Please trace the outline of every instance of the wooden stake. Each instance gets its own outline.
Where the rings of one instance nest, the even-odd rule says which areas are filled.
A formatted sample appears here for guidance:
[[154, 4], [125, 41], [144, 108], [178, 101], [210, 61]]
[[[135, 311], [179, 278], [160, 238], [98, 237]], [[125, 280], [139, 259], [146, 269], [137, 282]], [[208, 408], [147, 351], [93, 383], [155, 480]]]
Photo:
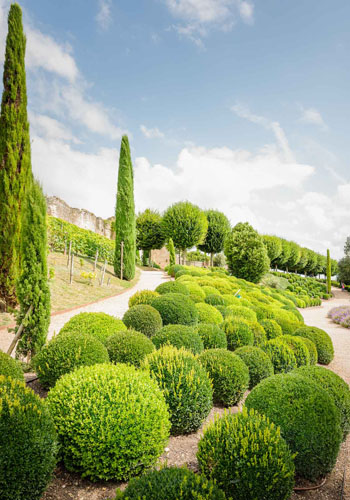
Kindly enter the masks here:
[[69, 266], [71, 254], [72, 246], [72, 241], [70, 241], [69, 244], [68, 258], [67, 261], [67, 267]]
[[66, 255], [67, 251], [67, 244], [65, 240], [64, 251], [64, 255]]
[[70, 279], [69, 284], [72, 284], [73, 278], [74, 262], [74, 253], [71, 254], [70, 265]]
[[96, 251], [94, 265], [94, 273], [96, 270], [98, 259], [99, 252], [98, 249]]
[[102, 274], [100, 282], [100, 286], [104, 285], [103, 284], [105, 273], [107, 262], [107, 260], [105, 260], [102, 272]]
[[124, 247], [124, 243], [122, 240], [121, 245], [121, 264], [120, 275], [120, 279], [123, 280], [123, 259]]
[[20, 325], [14, 338], [11, 343], [7, 352], [8, 355], [11, 355], [15, 346], [19, 339], [21, 335], [25, 325], [24, 324], [28, 317], [31, 313], [33, 309], [33, 305], [30, 305], [30, 306], [22, 321], [21, 325]]
[[107, 285], [108, 287], [110, 284], [110, 282], [111, 278], [109, 277], [108, 276]]

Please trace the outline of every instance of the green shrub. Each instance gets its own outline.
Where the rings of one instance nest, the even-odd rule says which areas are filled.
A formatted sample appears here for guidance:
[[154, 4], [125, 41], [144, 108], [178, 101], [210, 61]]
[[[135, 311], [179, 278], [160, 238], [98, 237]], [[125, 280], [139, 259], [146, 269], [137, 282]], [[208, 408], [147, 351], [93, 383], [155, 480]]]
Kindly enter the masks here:
[[138, 478], [133, 478], [129, 483], [124, 492], [118, 492], [115, 500], [212, 500], [226, 500], [225, 494], [212, 481], [208, 481], [204, 476], [198, 475], [184, 467], [179, 468], [175, 467], [166, 467], [159, 470], [152, 470], [147, 472], [142, 476]]
[[106, 340], [106, 346], [109, 356], [110, 361], [113, 363], [125, 363], [134, 365], [138, 367], [146, 355], [152, 352], [155, 348], [153, 342], [148, 337], [141, 333], [133, 330], [117, 332]]
[[297, 366], [310, 365], [310, 358], [309, 351], [307, 347], [302, 338], [290, 335], [282, 335], [278, 340], [286, 343], [292, 350], [294, 354]]
[[109, 361], [109, 357], [106, 347], [94, 336], [87, 334], [63, 333], [55, 337], [46, 344], [42, 349], [33, 359], [33, 363], [40, 382], [46, 388], [52, 387], [61, 376], [72, 371], [81, 366], [86, 366], [93, 365], [97, 363], [105, 363]]
[[142, 304], [151, 305], [153, 300], [160, 295], [157, 292], [149, 290], [140, 290], [142, 291], [138, 291], [131, 297], [130, 298], [128, 304], [129, 308], [130, 308], [136, 305]]
[[199, 322], [202, 323], [221, 324], [223, 321], [223, 317], [219, 310], [215, 307], [206, 303], [196, 303], [195, 306], [197, 310], [199, 317]]
[[189, 295], [189, 292], [185, 284], [182, 283], [177, 281], [168, 281], [163, 283], [156, 288], [156, 292], [161, 295], [168, 293], [180, 293], [185, 295]]
[[254, 341], [254, 335], [247, 321], [240, 317], [236, 318], [229, 316], [223, 323], [222, 327], [226, 334], [227, 340], [227, 345], [229, 350], [233, 351], [236, 349], [245, 345], [253, 345]]
[[226, 305], [226, 301], [225, 300], [222, 296], [217, 293], [213, 294], [211, 294], [206, 296], [205, 301], [205, 303], [213, 306], [222, 305]]
[[340, 423], [343, 434], [343, 439], [345, 439], [350, 430], [350, 390], [348, 384], [339, 376], [332, 371], [323, 367], [317, 366], [305, 366], [297, 369], [292, 372], [311, 379], [325, 390], [333, 399], [340, 413]]
[[204, 349], [211, 349], [220, 348], [227, 349], [227, 340], [225, 332], [217, 325], [213, 324], [209, 324], [201, 323], [198, 327], [198, 332], [203, 342]]
[[318, 360], [318, 356], [316, 347], [315, 343], [308, 338], [304, 337], [300, 337], [306, 346], [308, 350], [309, 353], [310, 363], [308, 364], [313, 365], [317, 364]]
[[280, 434], [280, 430], [264, 415], [260, 415], [253, 410], [248, 411], [244, 408], [243, 411], [235, 414], [229, 413], [209, 424], [199, 442], [197, 456], [201, 472], [210, 479], [215, 479], [219, 487], [223, 489], [227, 496], [236, 500], [260, 499], [279, 500], [289, 500], [294, 484], [294, 468], [293, 457], [286, 443]]
[[62, 377], [48, 394], [47, 401], [55, 423], [61, 445], [61, 457], [68, 471], [75, 471], [93, 480], [127, 480], [130, 476], [139, 474], [145, 469], [154, 464], [162, 453], [169, 434], [170, 423], [167, 409], [163, 394], [147, 373], [124, 364], [101, 364], [88, 367], [82, 367]]
[[157, 310], [150, 305], [140, 304], [132, 307], [124, 314], [123, 319], [124, 324], [129, 328], [140, 332], [144, 334], [149, 337], [155, 334], [162, 326], [162, 320], [161, 316]]
[[297, 323], [284, 318], [282, 318], [276, 315], [275, 320], [280, 326], [282, 330], [282, 333], [286, 335], [293, 335], [296, 330], [300, 327], [300, 323]]
[[157, 349], [166, 344], [171, 345], [179, 349], [182, 347], [194, 353], [194, 354], [198, 354], [204, 350], [203, 342], [198, 332], [192, 327], [184, 325], [167, 325], [161, 329], [152, 337], [152, 341]]
[[214, 402], [228, 407], [237, 404], [242, 398], [249, 385], [249, 372], [247, 367], [240, 357], [225, 349], [211, 349], [205, 351], [199, 355], [198, 359], [209, 375], [213, 385], [213, 398]]
[[24, 377], [22, 369], [20, 363], [4, 352], [0, 351], [0, 376], [9, 376], [14, 379], [21, 380], [19, 381], [24, 381]]
[[297, 454], [295, 460], [296, 473], [303, 478], [314, 480], [332, 470], [336, 460], [342, 435], [339, 420], [339, 412], [332, 399], [325, 390], [306, 377], [294, 374], [283, 374], [267, 378], [252, 390], [246, 400], [246, 406], [266, 415], [272, 421], [281, 428], [281, 434], [289, 445], [292, 452]]
[[198, 302], [202, 302], [204, 301], [206, 296], [204, 291], [202, 289], [197, 283], [193, 282], [187, 282], [183, 284], [186, 286], [186, 287], [189, 293], [189, 295], [193, 302], [197, 303]]
[[292, 306], [285, 305], [281, 308], [291, 312], [296, 318], [298, 322], [303, 323], [304, 323], [304, 319], [301, 313], [296, 308]]
[[253, 346], [245, 346], [238, 348], [234, 353], [239, 356], [247, 366], [249, 370], [250, 381], [249, 384], [249, 389], [251, 389], [257, 385], [260, 381], [274, 374], [274, 370], [273, 365], [268, 355], [261, 349], [257, 347]]
[[332, 340], [330, 336], [323, 330], [316, 327], [308, 326], [303, 326], [294, 331], [294, 335], [307, 338], [314, 342], [316, 346], [317, 351], [318, 355], [318, 363], [328, 365], [332, 361], [334, 357], [334, 350]]
[[266, 344], [267, 340], [267, 337], [264, 329], [259, 322], [255, 321], [248, 321], [248, 324], [253, 333], [254, 337], [254, 345], [258, 347], [262, 347]]
[[220, 312], [224, 319], [228, 317], [230, 315], [230, 311], [228, 310], [227, 306], [224, 306], [218, 305], [214, 307]]
[[163, 392], [169, 409], [171, 424], [171, 434], [186, 434], [197, 430], [208, 415], [212, 406], [212, 385], [206, 372], [199, 362], [195, 358], [193, 354], [183, 349], [179, 350], [171, 346], [165, 346], [146, 357], [142, 366], [150, 371], [151, 375], [157, 382]]
[[278, 337], [282, 335], [282, 329], [278, 323], [274, 320], [270, 319], [261, 319], [260, 323], [264, 329], [268, 340]]
[[190, 298], [181, 294], [166, 294], [157, 298], [152, 302], [152, 306], [159, 311], [164, 325], [175, 324], [196, 325], [198, 322], [198, 313], [194, 303]]
[[125, 330], [127, 329], [123, 322], [119, 319], [104, 313], [95, 313], [83, 312], [72, 317], [63, 327], [60, 331], [60, 334], [68, 332], [77, 334], [84, 333], [95, 336], [99, 340], [104, 343], [108, 337], [118, 331]]
[[274, 373], [282, 373], [287, 372], [292, 370], [297, 367], [295, 356], [293, 350], [284, 342], [280, 340], [281, 336], [268, 341], [264, 347], [264, 351], [267, 353], [271, 360], [274, 367]]
[[230, 305], [226, 308], [231, 312], [229, 313], [231, 316], [243, 318], [249, 321], [257, 321], [257, 317], [254, 311], [253, 310], [246, 307], [240, 306]]
[[0, 375], [0, 494], [2, 500], [39, 500], [50, 480], [56, 464], [57, 446], [57, 439], [53, 423], [45, 402], [35, 395], [33, 391], [25, 386], [24, 382]]
[[219, 291], [214, 287], [210, 285], [205, 285], [201, 287], [203, 288], [202, 289], [205, 293], [206, 297], [208, 297], [210, 295], [217, 295], [221, 296]]

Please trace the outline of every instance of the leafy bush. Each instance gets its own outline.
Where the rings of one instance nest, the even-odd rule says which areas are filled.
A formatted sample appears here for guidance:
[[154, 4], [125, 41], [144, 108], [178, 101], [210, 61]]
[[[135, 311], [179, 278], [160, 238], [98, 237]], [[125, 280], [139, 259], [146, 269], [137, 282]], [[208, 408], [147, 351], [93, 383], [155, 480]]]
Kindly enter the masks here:
[[234, 353], [239, 356], [247, 366], [249, 370], [249, 374], [250, 380], [249, 385], [249, 389], [251, 389], [257, 385], [260, 381], [274, 374], [274, 370], [273, 365], [268, 355], [261, 349], [257, 347], [253, 346], [245, 346], [238, 348]]
[[155, 334], [162, 326], [162, 320], [161, 316], [157, 310], [150, 305], [140, 304], [132, 307], [124, 314], [123, 319], [124, 324], [129, 328], [134, 329], [144, 334], [149, 337]]
[[213, 306], [206, 303], [196, 303], [195, 306], [197, 310], [199, 317], [199, 323], [221, 324], [223, 321], [223, 317], [219, 310], [217, 309]]
[[100, 364], [88, 367], [83, 367], [63, 376], [49, 393], [47, 400], [58, 434], [61, 445], [61, 457], [67, 470], [76, 471], [93, 480], [127, 480], [130, 476], [139, 474], [145, 469], [154, 464], [162, 452], [168, 438], [170, 425], [168, 413], [164, 397], [157, 385], [146, 373], [124, 364]]
[[41, 384], [47, 388], [54, 386], [57, 380], [63, 375], [72, 371], [81, 366], [89, 366], [98, 363], [105, 363], [109, 361], [109, 357], [106, 347], [94, 336], [87, 334], [64, 333], [55, 337], [46, 344], [42, 349], [33, 359], [33, 363]]
[[297, 454], [295, 458], [296, 473], [300, 476], [310, 480], [314, 480], [332, 470], [336, 460], [342, 435], [339, 422], [339, 413], [332, 399], [326, 391], [309, 379], [295, 374], [283, 374], [267, 378], [252, 390], [246, 400], [246, 406], [266, 415], [272, 421], [281, 428], [281, 434], [290, 446], [292, 452]]
[[271, 360], [274, 367], [274, 373], [282, 373], [287, 372], [292, 370], [297, 367], [295, 356], [293, 350], [284, 342], [280, 340], [281, 336], [268, 341], [264, 347], [264, 351], [267, 353]]
[[196, 283], [191, 282], [187, 282], [183, 284], [185, 285], [190, 297], [195, 303], [200, 302], [204, 302], [206, 296], [205, 293], [200, 286]]
[[147, 472], [139, 478], [133, 478], [127, 486], [124, 492], [117, 491], [116, 500], [212, 500], [226, 500], [225, 494], [212, 481], [208, 481], [204, 476], [198, 475], [184, 467], [179, 468], [175, 467], [166, 467], [159, 470], [152, 470]]
[[150, 371], [151, 375], [157, 382], [163, 392], [169, 409], [171, 424], [171, 434], [186, 434], [197, 430], [208, 415], [212, 406], [212, 387], [208, 375], [201, 365], [195, 358], [193, 354], [183, 349], [179, 350], [171, 346], [165, 346], [146, 357], [142, 366], [146, 369]]
[[209, 424], [199, 442], [197, 456], [200, 469], [208, 478], [216, 480], [218, 484], [230, 498], [237, 500], [257, 499], [286, 500], [290, 498], [294, 484], [294, 467], [293, 458], [285, 441], [281, 438], [280, 431], [265, 415], [260, 415], [253, 410], [248, 411], [244, 408], [241, 413], [229, 413]]
[[68, 332], [77, 334], [84, 333], [95, 336], [99, 340], [104, 343], [108, 337], [118, 331], [125, 330], [127, 329], [123, 322], [119, 319], [105, 313], [82, 312], [72, 317], [63, 327], [60, 331], [60, 334]]
[[[214, 287], [210, 285], [206, 285], [202, 286], [202, 289], [205, 293], [206, 297], [210, 296], [208, 295], [213, 295], [217, 296], [217, 295], [221, 296], [219, 291]], [[211, 304], [214, 305], [216, 304]]]
[[226, 308], [230, 311], [230, 315], [233, 316], [243, 318], [249, 321], [257, 321], [257, 318], [255, 313], [253, 310], [246, 307], [240, 306], [230, 305]]
[[307, 348], [309, 353], [310, 362], [309, 363], [310, 365], [314, 365], [317, 364], [318, 360], [318, 355], [315, 343], [308, 338], [304, 337], [300, 337]]
[[205, 351], [199, 355], [198, 359], [208, 373], [213, 385], [213, 396], [214, 402], [227, 406], [232, 406], [238, 403], [242, 398], [249, 385], [249, 372], [247, 367], [243, 361], [233, 353], [224, 349], [211, 349]]
[[295, 331], [294, 335], [310, 339], [316, 346], [317, 351], [318, 355], [318, 363], [328, 365], [332, 361], [334, 357], [334, 349], [331, 337], [323, 330], [316, 327], [308, 326], [302, 326]]
[[152, 338], [152, 342], [158, 349], [162, 346], [167, 344], [175, 347], [179, 349], [182, 347], [194, 353], [194, 354], [198, 354], [204, 350], [203, 342], [198, 332], [192, 327], [184, 325], [167, 325], [158, 331]]
[[189, 292], [187, 288], [183, 283], [176, 281], [168, 281], [163, 283], [156, 288], [156, 292], [161, 295], [168, 293], [180, 293], [185, 295], [189, 295]]
[[227, 340], [225, 332], [217, 325], [213, 324], [209, 324], [201, 323], [198, 327], [198, 332], [203, 342], [204, 349], [211, 349], [220, 348], [227, 349]]
[[216, 305], [218, 306], [215, 306], [218, 311], [220, 312], [224, 319], [228, 317], [230, 314], [230, 312], [226, 306]]
[[259, 322], [255, 321], [248, 321], [248, 324], [253, 333], [254, 337], [254, 345], [258, 347], [263, 347], [267, 341], [267, 337], [264, 329]]
[[2, 500], [39, 500], [51, 478], [52, 473], [56, 465], [57, 445], [57, 439], [53, 423], [45, 402], [41, 399], [21, 381], [0, 375], [0, 491]]
[[310, 364], [310, 358], [309, 351], [307, 347], [302, 338], [294, 336], [288, 335], [282, 335], [278, 340], [285, 342], [292, 350], [294, 354], [296, 362], [298, 367], [301, 366]]
[[173, 324], [196, 325], [198, 321], [198, 313], [194, 303], [190, 298], [182, 294], [172, 294], [166, 294], [157, 298], [152, 302], [152, 306], [160, 313], [164, 325]]
[[295, 322], [283, 317], [276, 313], [274, 318], [276, 322], [280, 325], [283, 334], [288, 335], [293, 335], [295, 331], [299, 328], [301, 324], [300, 323], [295, 321]]
[[130, 308], [136, 305], [142, 304], [151, 305], [153, 300], [160, 295], [157, 292], [149, 290], [140, 290], [142, 291], [138, 291], [131, 297], [130, 298], [128, 304], [129, 308]]
[[297, 321], [301, 323], [304, 323], [304, 319], [301, 313], [296, 308], [292, 306], [284, 305], [283, 307], [282, 305], [282, 309], [289, 311], [295, 316]]
[[243, 319], [239, 318], [233, 318], [229, 316], [223, 323], [222, 327], [226, 334], [227, 340], [227, 345], [229, 350], [233, 351], [236, 349], [245, 345], [253, 345], [254, 341], [254, 335], [251, 329], [248, 324], [248, 322]]
[[138, 367], [146, 355], [152, 352], [155, 348], [153, 342], [145, 335], [134, 330], [124, 331], [118, 332], [108, 338], [106, 342], [106, 346], [109, 356], [110, 361], [113, 363], [128, 363]]
[[261, 319], [260, 323], [264, 329], [268, 340], [278, 337], [282, 335], [282, 329], [278, 323], [274, 320], [270, 319]]
[[19, 381], [24, 381], [24, 377], [22, 369], [20, 363], [4, 352], [0, 351], [0, 376], [9, 376], [14, 379], [21, 380]]
[[214, 294], [207, 295], [205, 299], [205, 302], [210, 305], [216, 306], [217, 305], [226, 305], [226, 302], [222, 295], [221, 295], [217, 293], [212, 293]]

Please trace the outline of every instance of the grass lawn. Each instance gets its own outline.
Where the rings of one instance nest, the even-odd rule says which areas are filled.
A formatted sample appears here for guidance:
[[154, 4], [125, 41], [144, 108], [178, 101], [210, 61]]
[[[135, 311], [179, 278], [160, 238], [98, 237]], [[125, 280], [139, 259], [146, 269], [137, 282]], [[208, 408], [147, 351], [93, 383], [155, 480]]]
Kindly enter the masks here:
[[[138, 281], [140, 273], [139, 269], [136, 269], [136, 275], [133, 281], [122, 281], [114, 276], [113, 266], [107, 265], [103, 284], [101, 287], [99, 283], [102, 273], [103, 263], [98, 263], [95, 275], [90, 284], [88, 279], [81, 276], [81, 272], [93, 272], [94, 263], [92, 259], [86, 257], [74, 256], [74, 262], [73, 283], [69, 285], [69, 269], [67, 266], [67, 256], [60, 253], [50, 253], [48, 257], [48, 268], [54, 268], [54, 277], [50, 280], [51, 298], [51, 313], [57, 312], [99, 300], [116, 294], [124, 289], [131, 287]], [[14, 318], [12, 314], [6, 313], [0, 313], [0, 326], [5, 326], [14, 322]]]

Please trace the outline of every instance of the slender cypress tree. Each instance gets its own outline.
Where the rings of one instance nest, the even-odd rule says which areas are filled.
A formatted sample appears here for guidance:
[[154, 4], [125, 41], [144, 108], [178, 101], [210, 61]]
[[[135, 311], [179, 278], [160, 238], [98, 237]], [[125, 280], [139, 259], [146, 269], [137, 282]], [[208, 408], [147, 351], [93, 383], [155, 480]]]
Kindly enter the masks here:
[[3, 91], [0, 118], [0, 297], [5, 303], [8, 308], [17, 304], [15, 284], [20, 272], [20, 240], [23, 202], [25, 198], [26, 188], [31, 179], [31, 165], [29, 127], [27, 116], [27, 103], [25, 65], [25, 54], [26, 40], [23, 32], [21, 7], [17, 4], [12, 4], [8, 16], [8, 30], [3, 77]]
[[45, 344], [50, 320], [50, 292], [48, 282], [47, 259], [47, 248], [46, 201], [40, 186], [36, 181], [32, 181], [26, 197], [21, 236], [21, 273], [17, 283], [17, 293], [20, 305], [20, 309], [17, 315], [17, 329], [31, 305], [32, 311], [25, 323], [24, 329], [16, 350], [16, 355], [33, 356]]
[[116, 276], [121, 277], [121, 242], [124, 242], [123, 251], [123, 279], [132, 280], [135, 275], [136, 235], [135, 211], [134, 202], [133, 168], [131, 158], [128, 137], [124, 135], [121, 142], [121, 147], [119, 160], [118, 183], [116, 207], [116, 213], [115, 228], [116, 236], [115, 240], [116, 244], [115, 250], [114, 269]]
[[176, 256], [174, 244], [172, 238], [169, 238], [167, 248], [169, 252], [169, 264], [171, 265], [175, 265], [176, 263]]
[[327, 293], [331, 294], [331, 278], [332, 274], [331, 269], [331, 265], [330, 252], [328, 248], [327, 250], [327, 264], [326, 268], [327, 274]]

